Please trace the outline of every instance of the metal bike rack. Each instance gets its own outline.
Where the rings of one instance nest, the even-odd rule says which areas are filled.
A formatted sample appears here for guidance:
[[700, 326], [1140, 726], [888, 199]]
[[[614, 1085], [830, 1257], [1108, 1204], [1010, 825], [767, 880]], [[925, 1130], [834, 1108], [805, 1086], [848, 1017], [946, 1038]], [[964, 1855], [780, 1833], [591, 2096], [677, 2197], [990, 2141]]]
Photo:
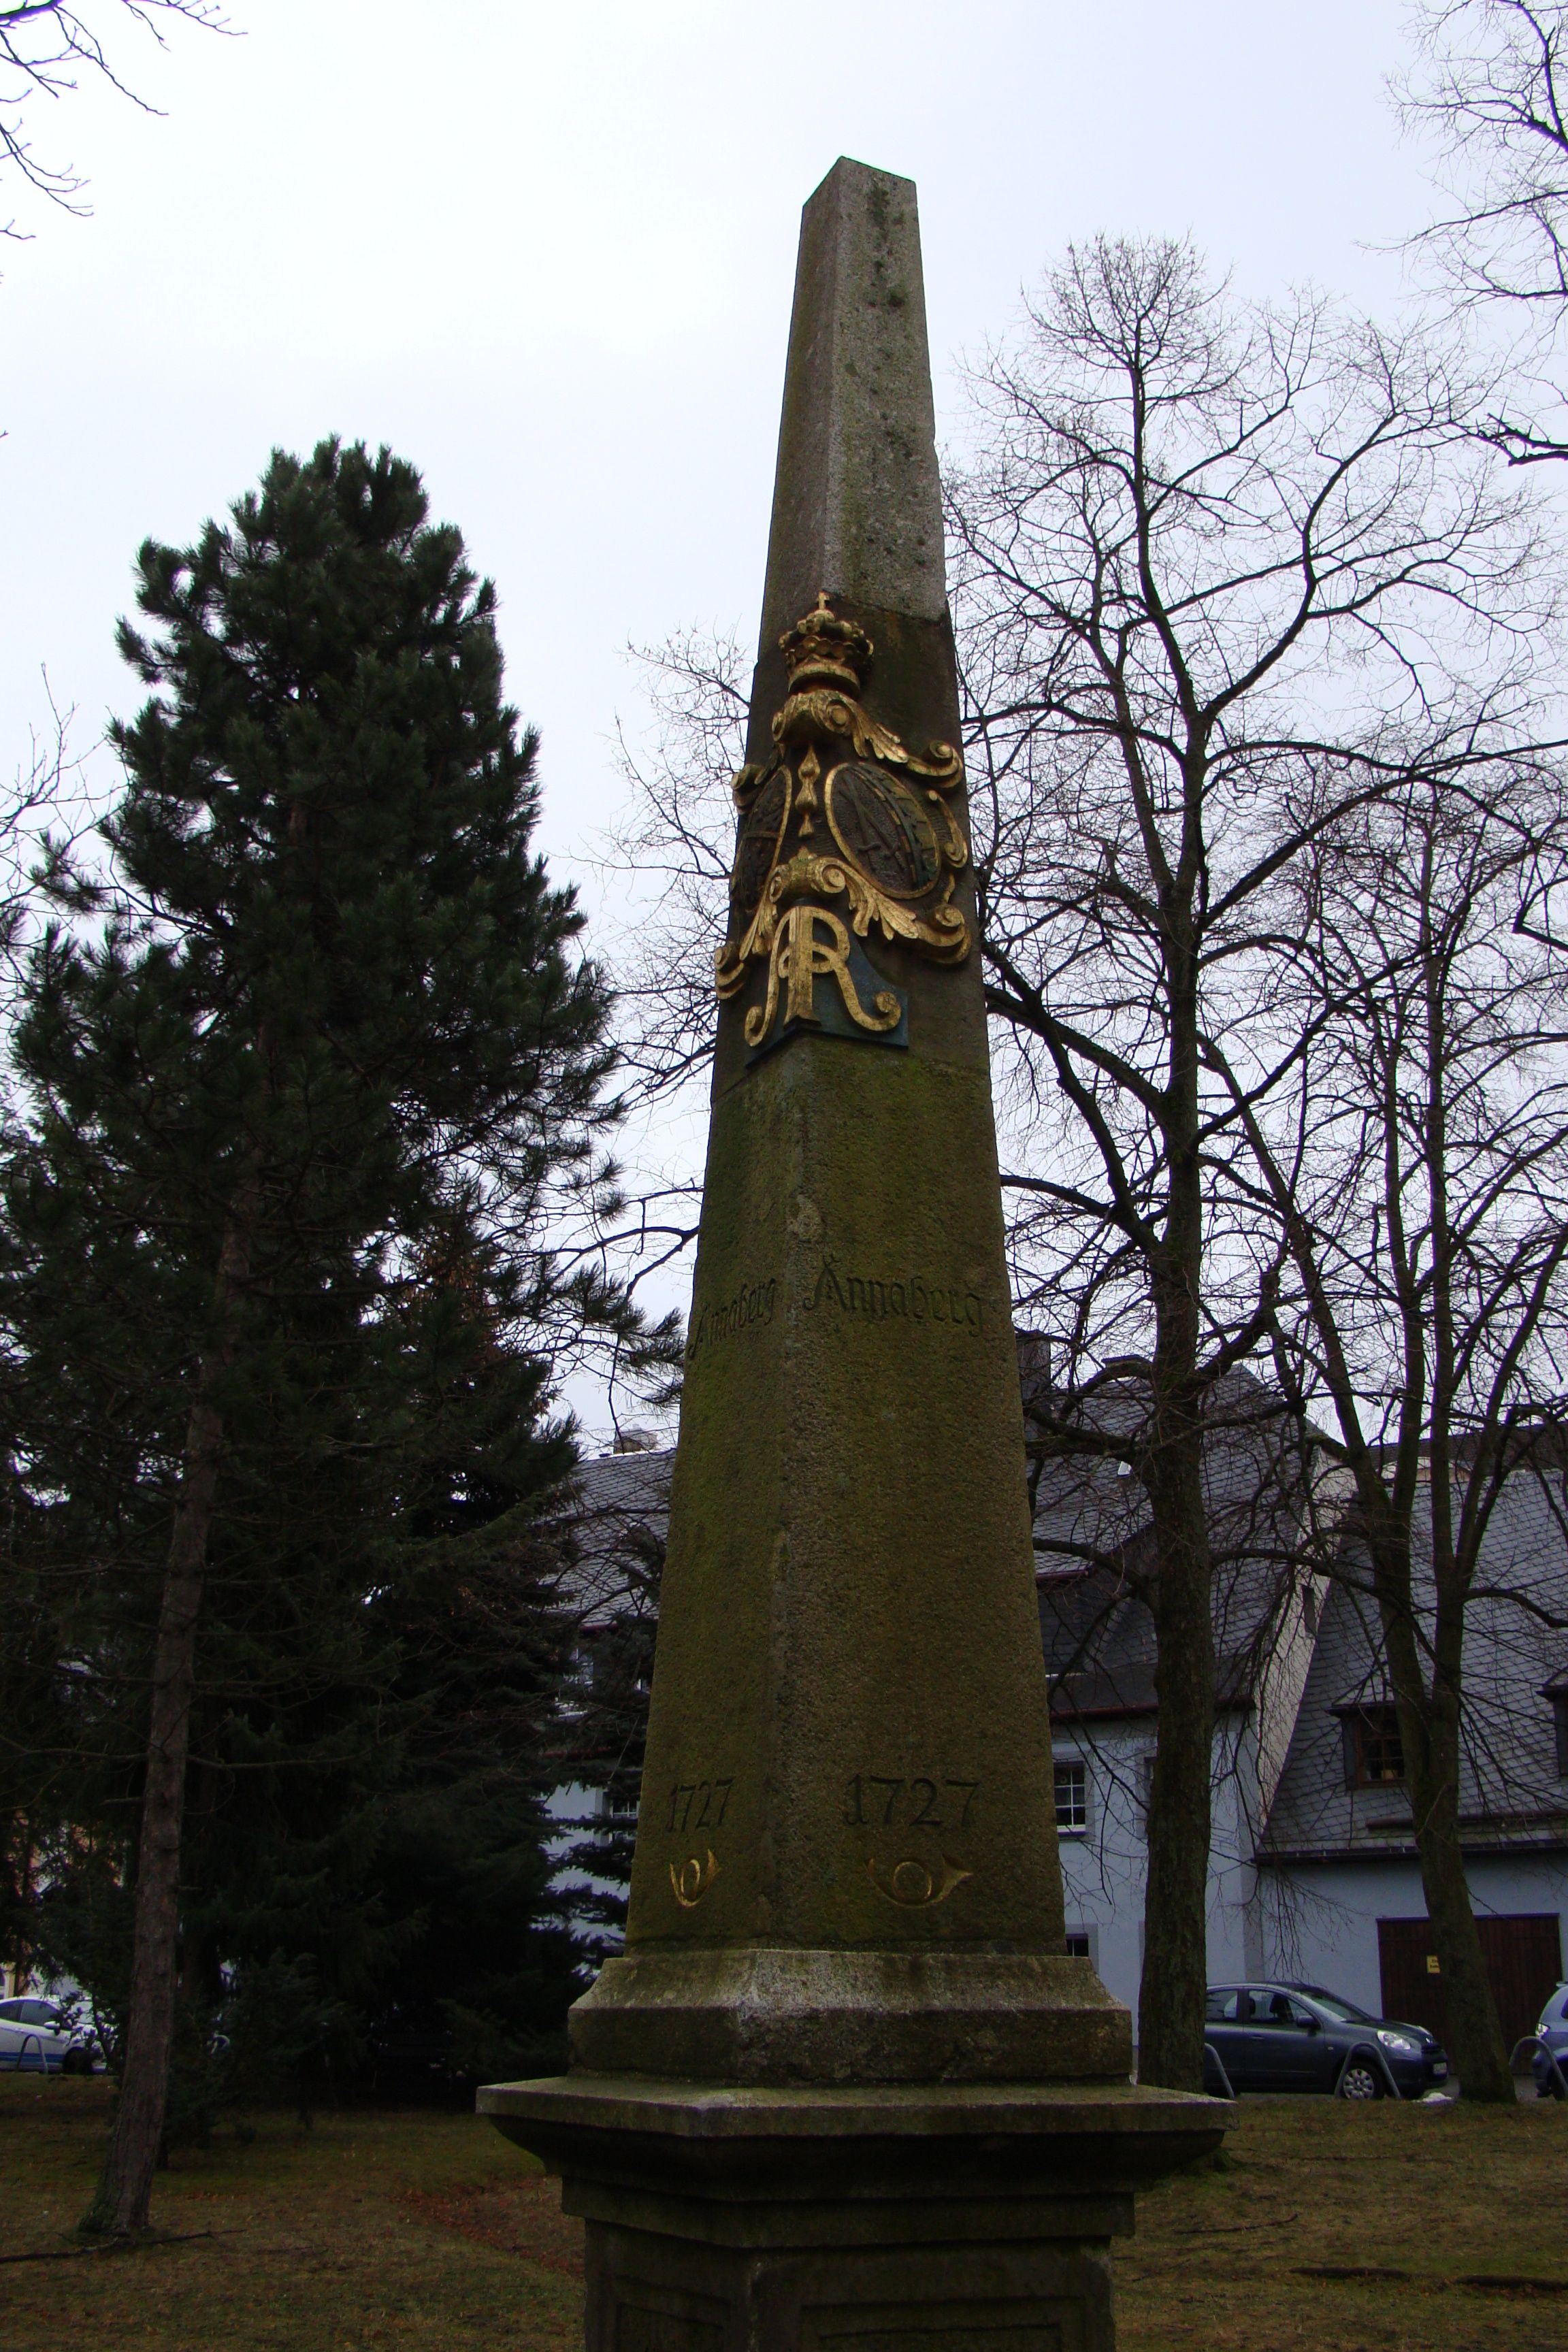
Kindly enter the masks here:
[[1221, 2095], [1226, 2099], [1235, 2103], [1237, 2096], [1217, 2049], [1213, 2043], [1205, 2042], [1203, 2055], [1206, 2066], [1211, 2060], [1222, 2087]]
[[1341, 2084], [1352, 2058], [1362, 2054], [1373, 2061], [1380, 2072], [1384, 2084], [1386, 2095], [1397, 2101], [1403, 2096], [1382, 2050], [1376, 2044], [1363, 2044], [1348, 2051], [1334, 2081], [1331, 2095], [1339, 2096]]
[[47, 2063], [41, 2038], [36, 2031], [29, 2030], [24, 2033], [10, 2059], [9, 2072], [31, 2071], [27, 2063], [28, 2047], [30, 2043], [36, 2053], [37, 2070], [47, 2075]]
[[1527, 2050], [1540, 2053], [1547, 2062], [1547, 2076], [1552, 2096], [1560, 2101], [1568, 2100], [1568, 2080], [1555, 2054], [1540, 2035], [1531, 2035], [1522, 2038], [1515, 2046], [1510, 2059], [1510, 2074], [1518, 2074], [1517, 2062], [1521, 2052]]

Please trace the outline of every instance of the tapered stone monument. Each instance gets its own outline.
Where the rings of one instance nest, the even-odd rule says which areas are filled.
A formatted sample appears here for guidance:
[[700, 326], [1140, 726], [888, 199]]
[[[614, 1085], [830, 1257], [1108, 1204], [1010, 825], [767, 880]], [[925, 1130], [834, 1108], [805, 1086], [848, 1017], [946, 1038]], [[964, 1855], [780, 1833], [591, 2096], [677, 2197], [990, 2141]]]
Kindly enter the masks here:
[[1047, 1718], [988, 1067], [913, 184], [841, 159], [804, 210], [761, 635], [725, 942], [708, 1162], [626, 1950], [572, 2011], [570, 2074], [481, 2092], [480, 2110], [563, 2176], [564, 2206], [587, 2219], [589, 2352], [1108, 2352], [1114, 2340], [1107, 2252], [1144, 2182], [1219, 2141], [1217, 2104], [1131, 2086], [1130, 2019], [1064, 1944]]

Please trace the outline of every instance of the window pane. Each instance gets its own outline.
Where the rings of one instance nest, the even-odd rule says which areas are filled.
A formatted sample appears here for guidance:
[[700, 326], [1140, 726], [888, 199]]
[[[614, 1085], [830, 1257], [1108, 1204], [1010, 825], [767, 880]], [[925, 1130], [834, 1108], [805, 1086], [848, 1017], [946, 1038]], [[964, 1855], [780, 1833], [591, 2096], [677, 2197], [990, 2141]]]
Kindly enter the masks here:
[[1342, 2022], [1373, 2022], [1370, 2013], [1337, 1996], [1329, 1994], [1320, 1990], [1314, 1990], [1313, 2000], [1331, 2018]]
[[1363, 1786], [1404, 1782], [1405, 1773], [1402, 1748], [1394, 1707], [1389, 1706], [1362, 1710], [1355, 1722], [1359, 1780]]
[[1083, 1834], [1087, 1830], [1087, 1768], [1082, 1762], [1057, 1762], [1054, 1769], [1056, 1820], [1058, 1833]]

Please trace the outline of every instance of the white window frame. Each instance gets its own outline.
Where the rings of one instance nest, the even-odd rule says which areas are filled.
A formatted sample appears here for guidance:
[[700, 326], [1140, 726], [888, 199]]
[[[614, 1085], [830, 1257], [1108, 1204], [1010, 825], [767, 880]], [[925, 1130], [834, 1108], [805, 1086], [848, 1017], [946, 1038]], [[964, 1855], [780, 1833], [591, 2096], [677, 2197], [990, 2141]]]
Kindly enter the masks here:
[[[1091, 1781], [1088, 1759], [1077, 1750], [1053, 1756], [1053, 1790], [1058, 1840], [1065, 1839], [1079, 1840], [1089, 1836]], [[1081, 1788], [1081, 1821], [1064, 1822], [1058, 1774], [1075, 1771], [1079, 1775]]]

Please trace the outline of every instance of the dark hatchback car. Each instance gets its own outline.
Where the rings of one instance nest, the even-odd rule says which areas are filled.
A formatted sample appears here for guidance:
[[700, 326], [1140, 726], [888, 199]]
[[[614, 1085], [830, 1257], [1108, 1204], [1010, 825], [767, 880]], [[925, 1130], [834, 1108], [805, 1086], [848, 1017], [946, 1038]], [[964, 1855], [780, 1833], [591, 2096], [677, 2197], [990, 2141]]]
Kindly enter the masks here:
[[[1350, 2002], [1318, 1987], [1288, 1982], [1210, 1987], [1207, 1994], [1205, 2035], [1236, 2092], [1316, 2091], [1354, 2099], [1374, 2099], [1391, 2095], [1417, 2098], [1447, 2083], [1448, 2068], [1445, 2052], [1431, 2033], [1418, 2026], [1373, 2018]], [[1205, 2073], [1210, 2089], [1224, 2089], [1206, 2053]]]

